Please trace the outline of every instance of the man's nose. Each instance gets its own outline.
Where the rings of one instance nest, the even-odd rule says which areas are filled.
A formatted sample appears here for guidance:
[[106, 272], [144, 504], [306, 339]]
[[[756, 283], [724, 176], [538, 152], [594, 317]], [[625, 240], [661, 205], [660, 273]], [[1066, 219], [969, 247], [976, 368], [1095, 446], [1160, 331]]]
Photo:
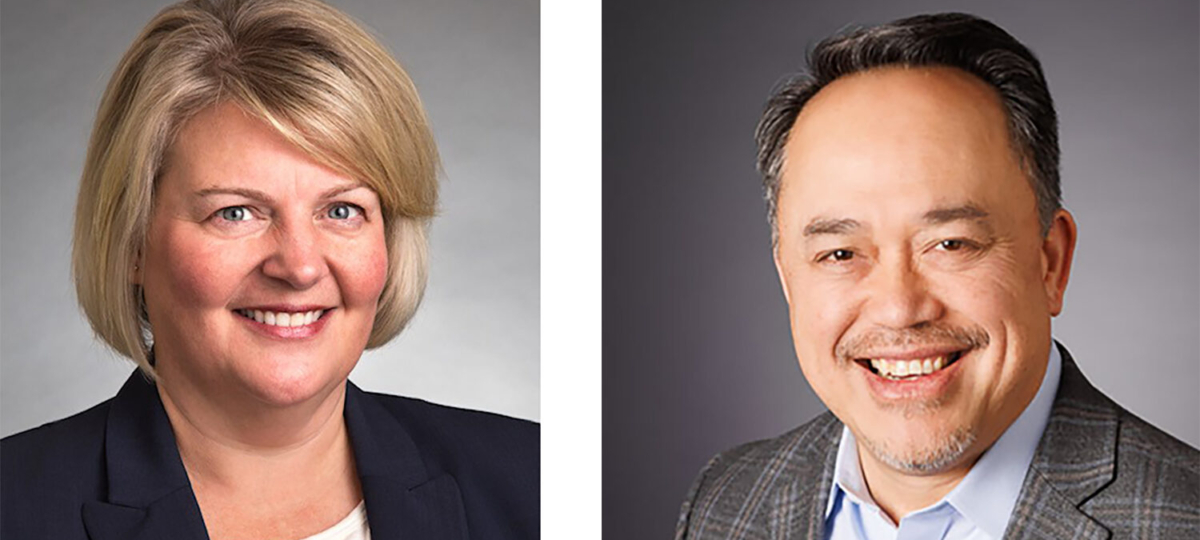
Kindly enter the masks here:
[[944, 315], [944, 305], [930, 290], [928, 278], [920, 273], [912, 261], [903, 259], [877, 265], [868, 280], [867, 316], [877, 325], [898, 329], [913, 327], [936, 320]]
[[269, 277], [288, 283], [292, 288], [302, 290], [312, 287], [328, 274], [328, 267], [320, 243], [318, 234], [312, 223], [290, 223], [283, 227], [277, 228], [274, 232], [270, 255], [262, 266], [263, 273]]

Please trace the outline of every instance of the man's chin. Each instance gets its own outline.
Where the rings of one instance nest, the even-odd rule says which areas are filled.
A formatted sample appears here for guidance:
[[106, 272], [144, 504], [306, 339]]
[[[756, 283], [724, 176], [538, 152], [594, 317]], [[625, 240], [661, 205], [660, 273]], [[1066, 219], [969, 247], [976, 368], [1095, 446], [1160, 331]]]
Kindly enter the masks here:
[[962, 464], [976, 440], [975, 431], [962, 427], [956, 430], [917, 440], [907, 436], [899, 441], [860, 436], [856, 436], [861, 448], [865, 449], [878, 462], [898, 472], [905, 474], [922, 476], [938, 474], [957, 467]]

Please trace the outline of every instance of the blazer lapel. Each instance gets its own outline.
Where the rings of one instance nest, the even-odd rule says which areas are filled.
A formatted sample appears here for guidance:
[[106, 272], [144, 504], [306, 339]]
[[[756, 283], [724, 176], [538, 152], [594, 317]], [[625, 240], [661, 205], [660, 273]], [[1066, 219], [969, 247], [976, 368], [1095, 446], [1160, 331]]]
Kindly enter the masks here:
[[148, 540], [157, 539], [208, 540], [202, 517], [177, 449], [173, 432], [154, 385], [135, 370], [111, 403], [106, 425], [105, 456], [108, 484], [108, 501], [86, 501], [81, 511], [86, 530], [93, 540]]
[[[85, 527], [92, 540], [208, 540], [200, 510], [178, 452], [174, 435], [154, 385], [136, 371], [126, 382], [110, 406], [106, 430], [106, 468], [109, 481], [108, 501], [87, 501], [82, 510]], [[348, 381], [345, 416], [364, 495], [372, 538], [379, 540], [413, 538], [458, 540], [467, 538], [466, 518], [457, 484], [451, 475], [430, 475], [414, 442], [395, 417], [373, 398]]]
[[833, 483], [833, 473], [836, 462], [837, 449], [844, 425], [830, 413], [825, 413], [802, 438], [798, 459], [794, 460], [796, 473], [790, 475], [793, 479], [789, 486], [779, 495], [787, 501], [780, 507], [786, 508], [787, 515], [782, 521], [788, 524], [786, 538], [820, 540], [824, 539], [826, 511]]
[[430, 474], [413, 440], [397, 419], [374, 398], [347, 382], [345, 416], [365, 499], [371, 538], [379, 540], [411, 538], [458, 540], [467, 538], [466, 517], [457, 483], [452, 476], [445, 474]]
[[1107, 539], [1111, 532], [1080, 510], [1081, 504], [1114, 479], [1118, 424], [1116, 406], [1087, 381], [1065, 348], [1058, 344], [1063, 359], [1060, 383], [1047, 426], [1040, 441], [1005, 533], [1005, 540], [1049, 537], [1067, 539]]

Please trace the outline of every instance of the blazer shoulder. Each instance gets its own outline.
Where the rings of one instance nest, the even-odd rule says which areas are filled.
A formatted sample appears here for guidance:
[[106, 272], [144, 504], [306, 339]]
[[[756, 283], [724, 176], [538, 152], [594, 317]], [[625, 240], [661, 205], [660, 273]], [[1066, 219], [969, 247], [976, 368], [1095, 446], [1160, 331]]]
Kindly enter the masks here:
[[745, 520], [770, 522], [776, 508], [762, 508], [763, 505], [774, 505], [774, 501], [801, 496], [793, 489], [810, 490], [822, 484], [821, 478], [827, 471], [827, 457], [840, 439], [842, 424], [831, 413], [826, 412], [803, 425], [777, 437], [750, 442], [719, 453], [711, 459], [694, 480], [681, 509], [676, 530], [676, 539], [706, 537], [737, 528], [733, 525]]
[[376, 393], [366, 393], [369, 397], [377, 401], [408, 431], [429, 467], [454, 473], [460, 480], [482, 477], [498, 479], [503, 478], [523, 485], [540, 483], [540, 427], [537, 423], [493, 413], [435, 404], [419, 399]]
[[1141, 459], [1151, 461], [1191, 479], [1194, 485], [1200, 485], [1197, 481], [1200, 476], [1200, 451], [1156, 427], [1131, 412], [1119, 407], [1118, 412], [1120, 431], [1118, 442], [1119, 453], [1136, 455]]
[[841, 432], [842, 424], [831, 413], [826, 412], [798, 427], [777, 437], [745, 443], [720, 453], [713, 457], [701, 472], [701, 477], [750, 476], [756, 477], [767, 469], [776, 469], [782, 462], [792, 467], [816, 466], [823, 469], [824, 462], [813, 463], [824, 457], [831, 441], [835, 444]]
[[1150, 500], [1141, 500], [1142, 504], [1156, 504], [1167, 503], [1190, 508], [1193, 514], [1190, 526], [1200, 525], [1200, 451], [1170, 435], [1123, 408], [1118, 408], [1119, 424], [1116, 476], [1115, 483], [1106, 490], [1106, 494], [1130, 494], [1140, 499], [1151, 493]]
[[0, 439], [0, 537], [27, 538], [47, 537], [64, 538], [83, 538], [82, 522], [78, 518], [79, 507], [84, 501], [100, 499], [108, 489], [105, 474], [105, 433], [110, 400], [78, 414]]
[[540, 428], [538, 423], [494, 413], [442, 405], [414, 398], [371, 392], [366, 394], [376, 400], [409, 429], [417, 432], [415, 438], [422, 439], [428, 437], [441, 442], [452, 443], [486, 442], [512, 446], [537, 446], [540, 438]]
[[71, 468], [72, 464], [79, 464], [85, 458], [102, 456], [108, 412], [112, 400], [109, 399], [80, 413], [3, 438], [0, 442], [0, 453], [6, 487], [10, 479]]

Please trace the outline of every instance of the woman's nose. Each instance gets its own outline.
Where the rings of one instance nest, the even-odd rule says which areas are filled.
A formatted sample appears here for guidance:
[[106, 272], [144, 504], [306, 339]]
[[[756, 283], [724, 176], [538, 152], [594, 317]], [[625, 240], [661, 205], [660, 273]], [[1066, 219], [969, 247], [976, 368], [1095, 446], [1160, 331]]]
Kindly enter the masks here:
[[290, 226], [275, 231], [272, 252], [262, 266], [263, 273], [269, 277], [285, 282], [293, 288], [301, 290], [311, 288], [328, 274], [328, 267], [316, 232], [311, 224]]

